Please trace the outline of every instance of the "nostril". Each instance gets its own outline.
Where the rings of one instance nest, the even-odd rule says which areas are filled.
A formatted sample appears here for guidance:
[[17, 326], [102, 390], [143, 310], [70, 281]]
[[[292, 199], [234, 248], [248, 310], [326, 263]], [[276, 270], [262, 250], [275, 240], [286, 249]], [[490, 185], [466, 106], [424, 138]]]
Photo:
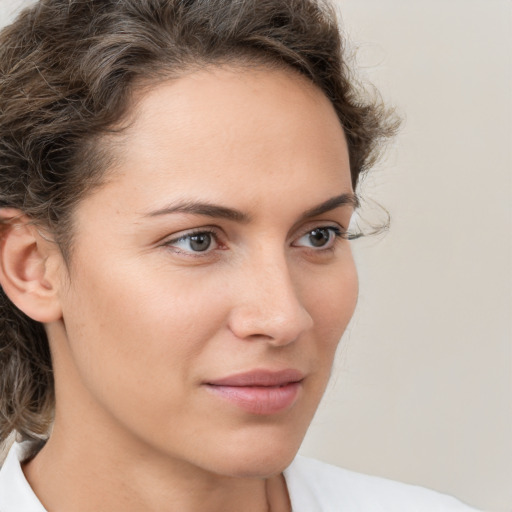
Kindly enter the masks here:
[[265, 339], [272, 339], [270, 335], [257, 333], [256, 334], [252, 334], [246, 337], [246, 338], [254, 340]]

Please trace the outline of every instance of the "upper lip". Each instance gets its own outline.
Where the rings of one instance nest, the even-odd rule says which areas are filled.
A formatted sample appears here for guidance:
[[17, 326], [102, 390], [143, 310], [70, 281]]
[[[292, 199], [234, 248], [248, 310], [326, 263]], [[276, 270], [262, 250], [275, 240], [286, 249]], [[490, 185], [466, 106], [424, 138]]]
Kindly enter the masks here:
[[288, 369], [277, 371], [262, 369], [258, 369], [242, 373], [235, 374], [215, 380], [207, 381], [206, 384], [217, 386], [248, 387], [253, 386], [260, 386], [264, 387], [279, 386], [302, 381], [305, 375], [300, 371], [295, 369]]

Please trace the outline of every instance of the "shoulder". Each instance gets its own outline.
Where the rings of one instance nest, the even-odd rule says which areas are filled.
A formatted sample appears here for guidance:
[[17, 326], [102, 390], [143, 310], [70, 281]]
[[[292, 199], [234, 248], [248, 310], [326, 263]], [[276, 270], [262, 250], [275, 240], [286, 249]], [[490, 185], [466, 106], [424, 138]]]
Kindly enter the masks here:
[[449, 496], [420, 487], [353, 472], [312, 459], [298, 456], [284, 473], [294, 512], [450, 512], [476, 512], [474, 509]]

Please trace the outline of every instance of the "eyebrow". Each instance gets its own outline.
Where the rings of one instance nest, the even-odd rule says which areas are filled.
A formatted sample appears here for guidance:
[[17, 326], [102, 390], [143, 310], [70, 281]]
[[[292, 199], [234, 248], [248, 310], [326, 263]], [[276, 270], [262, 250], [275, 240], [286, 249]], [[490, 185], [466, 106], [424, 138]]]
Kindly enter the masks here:
[[215, 218], [221, 218], [241, 223], [247, 223], [251, 220], [249, 215], [239, 210], [213, 204], [206, 202], [186, 201], [184, 202], [180, 202], [146, 214], [147, 217], [152, 217], [177, 213], [181, 213], [199, 215]]
[[300, 221], [305, 220], [322, 214], [343, 206], [351, 206], [354, 210], [359, 207], [359, 201], [356, 195], [351, 193], [345, 193], [327, 200], [319, 205], [308, 210], [301, 215]]
[[[153, 217], [177, 213], [181, 213], [205, 216], [215, 218], [221, 218], [241, 223], [248, 223], [252, 220], [250, 215], [239, 210], [221, 206], [206, 202], [190, 201], [185, 201], [169, 205], [163, 208], [147, 213], [145, 217]], [[301, 215], [300, 220], [301, 221], [314, 217], [343, 206], [351, 206], [355, 209], [360, 205], [357, 196], [351, 193], [346, 193], [331, 198], [320, 204], [308, 210]]]

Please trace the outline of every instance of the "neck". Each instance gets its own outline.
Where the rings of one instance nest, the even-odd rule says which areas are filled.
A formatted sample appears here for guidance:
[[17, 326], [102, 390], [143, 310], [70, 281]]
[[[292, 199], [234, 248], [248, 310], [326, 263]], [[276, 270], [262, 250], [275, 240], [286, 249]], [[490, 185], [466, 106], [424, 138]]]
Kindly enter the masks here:
[[84, 442], [63, 436], [56, 421], [52, 436], [36, 457], [23, 467], [26, 477], [45, 508], [57, 512], [71, 509], [75, 512], [89, 512], [101, 510], [111, 510], [160, 512], [180, 510], [180, 512], [238, 512], [242, 503], [244, 512], [288, 512], [290, 508], [284, 478], [280, 475], [265, 478], [250, 478], [228, 477], [212, 474], [188, 464], [180, 463], [169, 457], [155, 457], [151, 453], [118, 451], [101, 442], [94, 435], [94, 442], [89, 443], [87, 438], [82, 438]]

